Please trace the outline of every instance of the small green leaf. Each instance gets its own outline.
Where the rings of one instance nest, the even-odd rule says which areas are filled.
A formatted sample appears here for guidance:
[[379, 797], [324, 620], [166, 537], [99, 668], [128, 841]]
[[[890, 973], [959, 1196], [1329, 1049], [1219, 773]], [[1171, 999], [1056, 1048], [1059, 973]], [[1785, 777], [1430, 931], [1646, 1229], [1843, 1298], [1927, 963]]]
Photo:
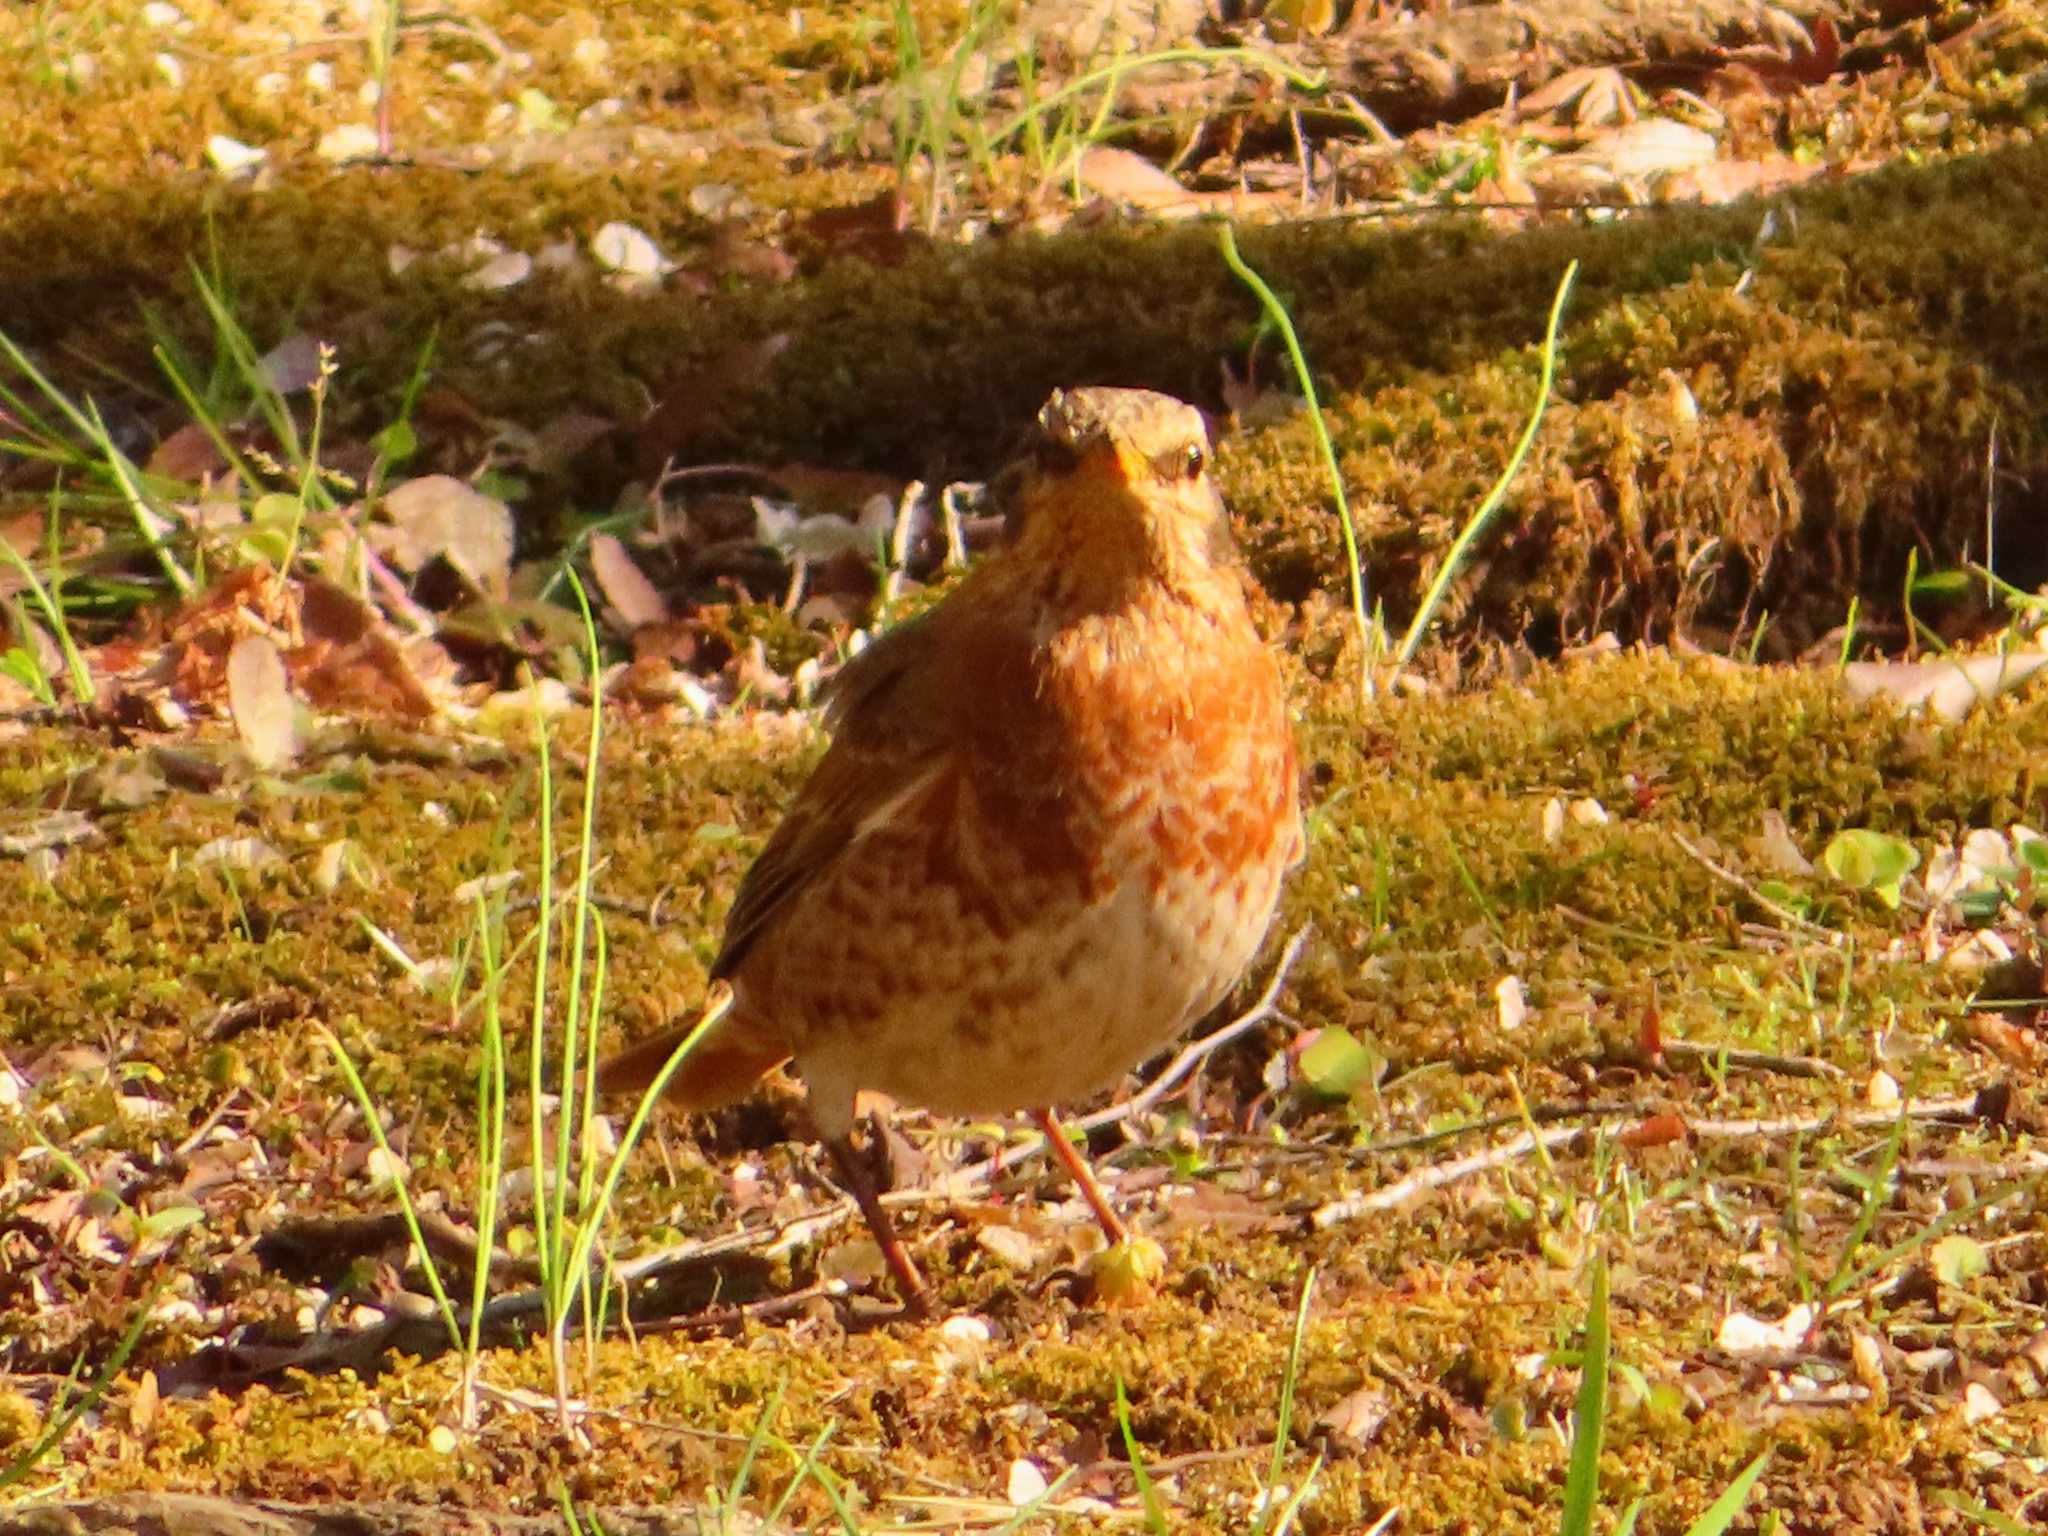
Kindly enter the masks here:
[[1839, 881], [1854, 888], [1872, 890], [1890, 905], [1896, 908], [1901, 881], [1919, 865], [1919, 853], [1903, 839], [1865, 829], [1847, 829], [1835, 835], [1823, 853], [1823, 863]]
[[55, 695], [47, 677], [31, 655], [20, 647], [15, 647], [0, 656], [0, 674], [11, 678], [31, 694], [42, 707], [50, 708], [55, 706]]
[[1808, 898], [1785, 882], [1778, 880], [1767, 880], [1758, 883], [1757, 890], [1759, 897], [1804, 918], [1811, 915], [1811, 904]]
[[1989, 1265], [1988, 1255], [1982, 1245], [1974, 1239], [1959, 1233], [1952, 1233], [1935, 1242], [1930, 1251], [1930, 1261], [1937, 1280], [1943, 1285], [1960, 1287], [1987, 1272]]
[[409, 421], [399, 419], [374, 435], [371, 440], [371, 445], [377, 455], [388, 464], [400, 463], [412, 457], [418, 448], [417, 436]]
[[1911, 588], [1911, 594], [1915, 597], [1941, 597], [1958, 595], [1968, 591], [1974, 579], [1967, 570], [1954, 569], [1930, 572], [1915, 579]]
[[1324, 1028], [1300, 1054], [1299, 1067], [1303, 1080], [1315, 1091], [1333, 1099], [1347, 1099], [1359, 1090], [1376, 1082], [1385, 1070], [1386, 1062], [1382, 1055], [1342, 1028]]
[[2028, 871], [2038, 876], [2048, 876], [2048, 839], [2032, 837], [2023, 840], [2015, 839], [2014, 848], [2021, 865]]
[[141, 1216], [137, 1224], [137, 1238], [143, 1242], [160, 1241], [205, 1219], [205, 1212], [196, 1205], [180, 1204], [167, 1207]]
[[694, 836], [696, 841], [707, 844], [718, 845], [739, 840], [743, 834], [739, 828], [731, 824], [719, 822], [708, 822], [700, 825], [695, 831]]

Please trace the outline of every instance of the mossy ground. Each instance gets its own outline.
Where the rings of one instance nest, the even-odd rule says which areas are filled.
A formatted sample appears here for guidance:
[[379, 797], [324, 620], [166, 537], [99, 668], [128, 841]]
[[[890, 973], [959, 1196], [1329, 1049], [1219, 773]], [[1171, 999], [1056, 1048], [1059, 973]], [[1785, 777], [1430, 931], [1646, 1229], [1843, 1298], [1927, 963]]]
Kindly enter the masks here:
[[[1644, 1530], [1677, 1531], [1758, 1448], [1775, 1448], [1763, 1498], [1796, 1530], [1894, 1529], [1879, 1514], [1944, 1486], [1999, 1497], [2001, 1459], [2045, 1453], [2039, 1399], [1973, 1429], [1944, 1398], [1792, 1408], [1713, 1344], [1727, 1312], [1775, 1318], [1827, 1279], [1988, 1189], [2029, 1143], [2020, 1126], [1908, 1133], [1903, 1154], [1954, 1170], [1906, 1179], [1859, 1242], [1851, 1174], [1881, 1154], [1887, 1130], [1563, 1150], [1419, 1198], [1402, 1210], [1312, 1233], [1301, 1212], [1478, 1143], [1361, 1156], [1363, 1143], [1502, 1110], [1622, 1100], [1704, 1121], [1853, 1106], [1879, 1066], [1922, 1096], [2000, 1075], [1955, 1036], [1971, 981], [1894, 949], [1914, 924], [1818, 875], [1801, 886], [1848, 948], [1744, 929], [1767, 916], [1704, 869], [1674, 833], [1761, 879], [1745, 846], [1775, 809], [1809, 850], [1842, 826], [1884, 827], [1921, 845], [2040, 814], [2048, 703], [2029, 697], [1944, 728], [1845, 700], [1830, 675], [1644, 657], [1551, 667], [1471, 695], [1359, 705], [1303, 684], [1315, 832], [1281, 924], [1315, 926], [1282, 1003], [1303, 1024], [1347, 1026], [1387, 1056], [1385, 1086], [1346, 1105], [1289, 1090], [1257, 1139], [1223, 1133], [1288, 1028], [1278, 1024], [1212, 1063], [1205, 1133], [1166, 1189], [1130, 1198], [1174, 1255], [1166, 1292], [1132, 1313], [1079, 1305], [976, 1243], [980, 1223], [1042, 1220], [1003, 1205], [919, 1208], [915, 1241], [947, 1305], [987, 1317], [995, 1337], [976, 1344], [924, 1327], [845, 1335], [828, 1311], [725, 1338], [606, 1343], [588, 1388], [596, 1455], [572, 1456], [540, 1414], [499, 1414], [448, 1453], [426, 1442], [453, 1402], [454, 1359], [165, 1400], [146, 1435], [112, 1412], [70, 1452], [96, 1485], [544, 1503], [555, 1480], [594, 1505], [696, 1499], [729, 1475], [764, 1403], [781, 1391], [780, 1432], [797, 1444], [835, 1423], [826, 1463], [868, 1502], [946, 1489], [999, 1498], [1010, 1460], [1114, 1445], [1110, 1403], [1121, 1378], [1146, 1457], [1171, 1466], [1188, 1529], [1241, 1529], [1271, 1441], [1298, 1287], [1316, 1265], [1289, 1476], [1306, 1473], [1320, 1415], [1360, 1387], [1383, 1391], [1387, 1420], [1364, 1450], [1334, 1444], [1307, 1513], [1309, 1530], [1349, 1530], [1395, 1502], [1455, 1530], [1543, 1531], [1554, 1521], [1572, 1373], [1553, 1364], [1583, 1317], [1583, 1262], [1598, 1243], [1613, 1254], [1620, 1359], [1642, 1374], [1610, 1429], [1609, 1490], [1653, 1495]], [[475, 771], [357, 763], [350, 788], [166, 795], [67, 857], [52, 881], [0, 864], [0, 976], [13, 1056], [83, 1041], [104, 1054], [45, 1087], [90, 1168], [118, 1154], [164, 1172], [124, 1192], [140, 1206], [171, 1198], [178, 1166], [166, 1150], [231, 1094], [263, 1160], [237, 1207], [251, 1236], [282, 1215], [383, 1208], [368, 1179], [333, 1162], [339, 1085], [310, 1025], [323, 1022], [352, 1045], [424, 1188], [472, 1208], [474, 1036], [401, 984], [359, 926], [369, 918], [421, 959], [452, 951], [469, 917], [454, 888], [501, 865], [532, 869], [531, 777], [516, 758]], [[658, 933], [616, 919], [611, 992], [622, 1028], [697, 996], [718, 912], [812, 745], [787, 729], [616, 724], [602, 766], [603, 892], [637, 903], [667, 892]], [[1851, 1328], [1910, 1351], [1941, 1340], [1988, 1361], [2041, 1314], [2039, 1202], [2024, 1198], [1967, 1223], [2000, 1257], [1965, 1289], [1934, 1285], [1916, 1252], [1879, 1267], [1793, 1375], [1842, 1382]], [[296, 1296], [229, 1228], [196, 1232], [163, 1271], [196, 1313], [151, 1332], [140, 1360], [166, 1375], [229, 1326], [288, 1331]], [[730, 1121], [702, 1150], [666, 1131], [674, 1182], [643, 1152], [629, 1181], [625, 1230], [688, 1236], [722, 1227], [727, 1170], [741, 1157], [822, 1201], [801, 1149]], [[17, 1345], [53, 1362], [123, 1325], [102, 1265], [58, 1264], [65, 1299], [101, 1294], [87, 1309], [8, 1298]], [[1634, 1048], [1649, 1009], [1671, 1037], [1835, 1062], [1840, 1083], [1642, 1060]], [[4, 749], [8, 798], [49, 802], [106, 745], [48, 731]], [[287, 858], [236, 883], [189, 863], [193, 849], [226, 834], [262, 835]], [[318, 844], [341, 834], [371, 851], [375, 883], [323, 893], [308, 878]], [[298, 1005], [221, 1045], [204, 1028], [218, 1006], [286, 989]], [[1108, 1160], [1144, 1187], [1175, 1142], [1160, 1121]], [[481, 1366], [496, 1386], [546, 1387], [540, 1351], [500, 1347]], [[1612, 818], [1545, 840], [1543, 806], [1553, 796], [1599, 799]], [[1510, 973], [1526, 985], [1530, 1019], [1504, 1033], [1493, 990]], [[161, 1107], [147, 1119], [114, 1107], [118, 1083]], [[797, 1283], [820, 1258], [801, 1246], [774, 1283]], [[759, 1485], [777, 1487], [792, 1467], [770, 1457]], [[1064, 1193], [1032, 1172], [1018, 1190]], [[9, 1122], [13, 1166], [30, 1151]]]
[[[1845, 700], [1830, 674], [1638, 656], [1536, 668], [1521, 680], [1363, 709], [1330, 682], [1340, 543], [1299, 418], [1228, 439], [1219, 466], [1258, 575], [1305, 615], [1296, 677], [1315, 833], [1280, 926], [1314, 925], [1281, 1003], [1300, 1026], [1349, 1028], [1388, 1062], [1380, 1087], [1344, 1104], [1282, 1089], [1254, 1137], [1230, 1132], [1292, 1028], [1279, 1023], [1211, 1063], [1192, 1140], [1165, 1114], [1100, 1148], [1175, 1260], [1166, 1292], [1130, 1314], [1077, 1305], [1040, 1269], [1013, 1271], [974, 1235], [999, 1217], [1065, 1240], [1064, 1192], [1031, 1168], [994, 1203], [918, 1208], [918, 1247], [946, 1302], [991, 1320], [982, 1345], [923, 1328], [846, 1335], [829, 1310], [726, 1337], [605, 1342], [589, 1387], [591, 1454], [511, 1408], [440, 1451], [457, 1369], [450, 1358], [177, 1396], [138, 1416], [135, 1371], [197, 1383], [209, 1341], [252, 1347], [293, 1334], [306, 1295], [258, 1261], [252, 1240], [287, 1216], [384, 1209], [314, 1022], [351, 1045], [421, 1184], [462, 1214], [474, 1199], [473, 1029], [398, 978], [364, 921], [426, 958], [452, 954], [472, 920], [458, 886], [535, 860], [534, 775], [519, 744], [493, 767], [331, 756], [296, 781], [170, 791], [101, 824], [50, 876], [0, 860], [0, 1045], [39, 1068], [35, 1112], [104, 1190], [83, 1216], [173, 1204], [196, 1176], [176, 1144], [219, 1109], [256, 1151], [151, 1275], [12, 1225], [0, 1316], [18, 1370], [103, 1360], [150, 1280], [174, 1302], [111, 1401], [65, 1449], [87, 1484], [549, 1506], [703, 1499], [777, 1390], [790, 1442], [837, 1426], [825, 1459], [879, 1522], [897, 1494], [1002, 1495], [1010, 1460], [1116, 1459], [1115, 1383], [1190, 1529], [1243, 1530], [1266, 1465], [1299, 1286], [1316, 1265], [1287, 1480], [1328, 1449], [1305, 1527], [1354, 1530], [1397, 1503], [1409, 1529], [1533, 1533], [1555, 1525], [1588, 1254], [1611, 1253], [1625, 1390], [1603, 1467], [1611, 1497], [1650, 1496], [1642, 1530], [1678, 1532], [1759, 1448], [1775, 1452], [1759, 1501], [1795, 1532], [1965, 1529], [1940, 1489], [2009, 1509], [2048, 1451], [2039, 1382], [1995, 1374], [2004, 1413], [1968, 1423], [1961, 1395], [2043, 1322], [2039, 1191], [1969, 1218], [1991, 1270], [1949, 1286], [1912, 1250], [1877, 1267], [1796, 1355], [1759, 1362], [1715, 1352], [1725, 1314], [1769, 1317], [1996, 1187], [2040, 1135], [2025, 1083], [2008, 1124], [1907, 1132], [1899, 1182], [1857, 1231], [1888, 1129], [1560, 1149], [1318, 1233], [1302, 1213], [1481, 1142], [1374, 1151], [1372, 1143], [1490, 1115], [1615, 1103], [1720, 1122], [1855, 1106], [1879, 1067], [1920, 1097], [2004, 1075], [1960, 1037], [1975, 978], [1920, 958], [1917, 921], [1814, 875], [1796, 893], [1841, 945], [1785, 929], [1676, 840], [1759, 882], [1773, 874], [1750, 846], [1774, 811], [1809, 855], [1847, 826], [1935, 842], [2041, 816], [2048, 709], [2036, 692], [1943, 727]], [[789, 338], [768, 376], [713, 402], [692, 451], [929, 475], [983, 472], [1050, 387], [1089, 379], [1155, 386], [1217, 404], [1218, 360], [1246, 358], [1258, 317], [1203, 230], [1107, 229], [934, 246], [882, 268], [804, 245], [801, 216], [888, 190], [887, 28], [855, 9], [487, 5], [407, 35], [394, 82], [404, 167], [329, 169], [311, 150], [322, 131], [364, 120], [365, 38], [203, 6], [162, 36], [111, 8], [46, 5], [0, 16], [4, 326], [148, 449], [165, 416], [144, 309], [201, 357], [212, 342], [182, 263], [217, 269], [259, 346], [303, 327], [338, 344], [337, 432], [387, 423], [431, 331], [438, 408], [475, 428], [425, 439], [456, 473], [572, 409], [629, 424], [739, 345]], [[1795, 654], [1864, 598], [1866, 634], [1885, 640], [1909, 550], [1927, 567], [1981, 554], [1988, 450], [2002, 570], [2026, 585], [2048, 456], [2048, 154], [2035, 142], [2044, 29], [2016, 4], [1901, 85], [1736, 124], [1738, 136], [1899, 163], [1759, 209], [1655, 210], [1501, 237], [1479, 222], [1247, 230], [1243, 248], [1289, 300], [1321, 378], [1375, 587], [1396, 622], [1505, 457], [1533, 395], [1541, 321], [1564, 263], [1582, 261], [1549, 421], [1502, 524], [1453, 592], [1450, 630], [1554, 649], [1603, 629]], [[601, 891], [663, 918], [613, 917], [611, 1027], [631, 1033], [696, 1004], [726, 901], [816, 744], [776, 719], [701, 726], [616, 720], [603, 767]], [[726, 1228], [738, 1161], [799, 1204], [828, 1198], [779, 1111], [755, 1111], [636, 1160], [622, 1223], [651, 1242]], [[481, 293], [431, 261], [393, 273], [390, 246], [432, 250], [482, 231], [531, 251], [630, 220], [708, 278], [687, 291], [631, 296], [579, 271]], [[49, 726], [0, 745], [0, 805], [59, 809], [143, 746]], [[722, 231], [689, 197], [711, 182], [753, 199], [746, 239], [790, 242], [798, 273], [781, 285], [716, 270]], [[1639, 1057], [1648, 1016], [1670, 1037], [1834, 1063], [1842, 1080]], [[527, 532], [605, 509], [621, 477], [536, 476]], [[68, 1185], [15, 1114], [0, 1116], [0, 1172], [48, 1194]], [[256, 182], [223, 184], [201, 158], [216, 131], [272, 149]], [[1361, 1388], [1387, 1416], [1363, 1448], [1309, 1427]], [[1850, 1386], [1853, 1333], [1879, 1337], [1890, 1397], [1817, 1401]], [[487, 1382], [544, 1390], [542, 1351], [507, 1341], [482, 1362]], [[258, 871], [193, 860], [219, 837], [260, 837], [285, 857]], [[574, 128], [529, 134], [505, 113], [523, 87], [543, 89]], [[791, 109], [845, 96], [818, 146], [777, 143]], [[337, 838], [364, 854], [370, 876], [326, 890], [314, 871]], [[912, 1125], [945, 1161], [999, 1133]], [[1597, 800], [1608, 815], [1543, 831], [1551, 798]], [[765, 1280], [798, 1285], [825, 1259], [801, 1244]], [[1531, 1014], [1505, 1032], [1494, 989], [1519, 977]], [[0, 1395], [0, 1456], [31, 1420]], [[221, 1008], [272, 1000], [215, 1039]], [[754, 1486], [776, 1489], [793, 1468], [771, 1453]], [[313, 61], [334, 71], [316, 99], [296, 86]], [[960, 16], [921, 6], [937, 43]]]

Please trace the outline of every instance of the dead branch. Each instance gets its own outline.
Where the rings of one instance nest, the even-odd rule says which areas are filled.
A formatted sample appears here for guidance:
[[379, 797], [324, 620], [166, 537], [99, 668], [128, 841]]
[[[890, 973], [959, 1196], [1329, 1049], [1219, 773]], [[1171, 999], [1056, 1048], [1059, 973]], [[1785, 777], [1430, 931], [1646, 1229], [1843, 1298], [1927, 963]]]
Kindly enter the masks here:
[[[2009, 1086], [1999, 1082], [1971, 1095], [1905, 1102], [1889, 1108], [1852, 1111], [1833, 1110], [1807, 1116], [1737, 1120], [1680, 1120], [1690, 1139], [1778, 1139], [1833, 1130], [1887, 1127], [1905, 1121], [1965, 1123], [2002, 1120], [2009, 1100]], [[1582, 1124], [1546, 1130], [1526, 1130], [1501, 1145], [1426, 1168], [1379, 1189], [1324, 1203], [1310, 1214], [1311, 1227], [1319, 1231], [1375, 1213], [1395, 1209], [1427, 1193], [1472, 1176], [1515, 1163], [1534, 1152], [1567, 1146], [1581, 1137], [1603, 1134], [1622, 1136], [1646, 1123], [1639, 1118], [1633, 1127], [1610, 1130]]]

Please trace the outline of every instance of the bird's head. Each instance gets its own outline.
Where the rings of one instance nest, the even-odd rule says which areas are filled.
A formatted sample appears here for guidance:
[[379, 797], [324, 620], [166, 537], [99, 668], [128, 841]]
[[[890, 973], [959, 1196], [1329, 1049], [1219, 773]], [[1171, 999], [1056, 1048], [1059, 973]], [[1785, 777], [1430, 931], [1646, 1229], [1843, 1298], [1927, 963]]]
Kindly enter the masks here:
[[1209, 478], [1209, 441], [1203, 418], [1195, 408], [1163, 394], [1138, 389], [1087, 387], [1055, 391], [1038, 415], [1038, 435], [1029, 462], [1021, 467], [1010, 492], [1008, 514], [1011, 545], [1021, 553], [1058, 562], [1079, 575], [1103, 578], [1198, 579], [1229, 559], [1229, 541], [1222, 503]]

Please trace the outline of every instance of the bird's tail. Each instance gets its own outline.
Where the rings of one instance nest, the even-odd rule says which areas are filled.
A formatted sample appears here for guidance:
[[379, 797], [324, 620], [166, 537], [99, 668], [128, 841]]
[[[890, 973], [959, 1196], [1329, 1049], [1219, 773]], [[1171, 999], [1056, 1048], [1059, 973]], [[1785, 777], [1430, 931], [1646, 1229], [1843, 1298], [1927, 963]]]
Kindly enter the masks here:
[[[663, 1094], [664, 1103], [692, 1112], [718, 1108], [747, 1096], [764, 1076], [788, 1059], [789, 1053], [757, 1039], [749, 1039], [746, 1028], [735, 1029], [728, 1012], [705, 1032], [667, 1081]], [[598, 1067], [597, 1086], [605, 1094], [642, 1093], [653, 1083], [667, 1060], [697, 1026], [693, 1023], [635, 1044], [605, 1060]]]

